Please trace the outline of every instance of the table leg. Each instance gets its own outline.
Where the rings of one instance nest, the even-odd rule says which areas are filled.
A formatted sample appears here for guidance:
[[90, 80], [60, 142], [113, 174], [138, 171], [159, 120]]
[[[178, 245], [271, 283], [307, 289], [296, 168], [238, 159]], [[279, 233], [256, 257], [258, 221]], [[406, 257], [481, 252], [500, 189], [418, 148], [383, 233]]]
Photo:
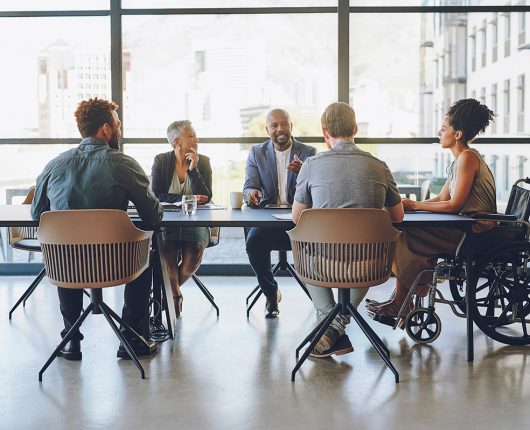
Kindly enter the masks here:
[[174, 333], [176, 319], [176, 315], [172, 299], [172, 292], [171, 285], [169, 277], [167, 260], [164, 251], [163, 247], [159, 246], [162, 240], [162, 233], [157, 230], [156, 235], [158, 250], [159, 261], [161, 270], [161, 279], [165, 294], [168, 302], [167, 305], [167, 310], [170, 316], [170, 332]]
[[474, 315], [472, 314], [472, 310], [469, 299], [470, 293], [470, 281], [472, 274], [472, 262], [473, 240], [472, 227], [470, 226], [466, 232], [466, 312], [467, 334], [467, 362], [473, 362], [474, 358], [473, 326]]

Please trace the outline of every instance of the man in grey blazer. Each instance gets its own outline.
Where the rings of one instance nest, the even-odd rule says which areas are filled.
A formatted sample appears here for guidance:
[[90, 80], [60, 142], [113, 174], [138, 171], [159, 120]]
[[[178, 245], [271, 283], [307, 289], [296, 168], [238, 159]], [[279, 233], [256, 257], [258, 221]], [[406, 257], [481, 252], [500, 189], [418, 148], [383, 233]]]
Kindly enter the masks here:
[[[316, 148], [301, 143], [291, 136], [292, 124], [288, 112], [282, 109], [273, 109], [266, 116], [266, 130], [270, 140], [252, 147], [247, 160], [245, 179], [243, 191], [245, 200], [248, 206], [256, 208], [263, 207], [268, 204], [287, 204], [292, 205], [296, 186], [296, 178], [304, 160], [316, 154]], [[279, 312], [278, 303], [282, 298], [272, 272], [271, 263], [271, 250], [276, 249], [290, 249], [290, 240], [284, 229], [252, 227], [247, 231], [246, 248], [250, 263], [257, 277], [260, 288], [266, 297], [265, 314], [266, 318], [273, 318], [278, 316]]]

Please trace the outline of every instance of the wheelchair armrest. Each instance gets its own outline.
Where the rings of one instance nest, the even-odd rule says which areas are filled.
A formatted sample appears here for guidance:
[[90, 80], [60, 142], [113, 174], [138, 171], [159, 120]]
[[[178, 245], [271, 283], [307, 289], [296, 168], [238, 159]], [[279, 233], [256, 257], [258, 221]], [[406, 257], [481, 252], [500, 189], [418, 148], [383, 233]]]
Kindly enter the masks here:
[[517, 217], [515, 215], [499, 214], [494, 214], [482, 212], [479, 212], [472, 215], [471, 214], [471, 218], [478, 220], [500, 221], [517, 221]]

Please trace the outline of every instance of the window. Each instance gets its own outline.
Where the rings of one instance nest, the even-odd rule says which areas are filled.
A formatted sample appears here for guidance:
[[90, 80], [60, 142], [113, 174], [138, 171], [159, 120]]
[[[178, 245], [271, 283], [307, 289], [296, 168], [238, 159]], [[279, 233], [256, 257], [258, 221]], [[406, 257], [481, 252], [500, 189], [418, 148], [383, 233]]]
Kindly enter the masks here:
[[492, 26], [491, 38], [492, 44], [492, 61], [493, 63], [497, 61], [498, 36], [497, 13], [493, 13], [493, 18], [491, 22]]
[[509, 79], [504, 81], [504, 98], [503, 102], [504, 106], [503, 110], [504, 114], [503, 123], [503, 131], [505, 134], [509, 133], [510, 129], [510, 81]]
[[505, 15], [504, 24], [505, 43], [504, 50], [504, 56], [507, 57], [510, 55], [511, 49], [511, 18], [510, 14], [506, 13]]
[[[325, 106], [337, 99], [337, 24], [335, 15], [299, 15], [295, 14], [265, 15], [198, 15], [191, 19], [187, 15], [153, 16], [123, 16], [123, 37], [129, 59], [129, 70], [124, 70], [124, 137], [163, 137], [169, 123], [179, 118], [190, 118], [200, 136], [264, 136], [263, 115], [273, 107], [281, 106], [288, 110], [293, 118], [300, 118], [301, 135], [320, 135], [320, 115]], [[319, 28], [318, 32], [300, 31], [306, 27]], [[161, 56], [161, 52], [179, 54]], [[139, 38], [140, 33], [150, 36]], [[307, 46], [315, 47], [308, 52]]]
[[525, 113], [525, 75], [519, 75], [517, 79], [517, 132], [522, 134], [525, 130], [525, 117], [524, 119]]
[[[498, 115], [497, 108], [497, 84], [492, 84], [491, 91], [491, 104], [490, 108], [493, 112], [496, 117]], [[495, 118], [495, 119], [491, 125], [491, 130], [492, 134], [495, 134], [497, 130], [497, 118]]]
[[526, 33], [525, 29], [526, 25], [526, 14], [527, 13], [523, 12], [518, 13], [519, 17], [518, 23], [519, 21], [518, 30], [519, 30], [518, 35], [518, 44], [521, 45], [525, 44], [526, 40]]
[[3, 101], [0, 105], [0, 138], [55, 138], [78, 137], [79, 133], [72, 114], [77, 104], [78, 84], [82, 82], [79, 77], [86, 72], [79, 67], [83, 62], [78, 58], [84, 56], [83, 52], [103, 52], [108, 55], [110, 48], [110, 34], [107, 17], [31, 18], [0, 18], [0, 40], [10, 42], [0, 44], [0, 57], [15, 59], [14, 67], [0, 67], [0, 91]]
[[482, 104], [486, 104], [486, 88], [484, 87], [482, 87], [480, 93], [480, 101]]
[[476, 28], [473, 28], [473, 31], [470, 37], [471, 38], [470, 43], [471, 41], [471, 70], [474, 71], [476, 70], [476, 66], [477, 46], [477, 40]]
[[481, 67], [485, 67], [486, 66], [486, 62], [487, 40], [487, 24], [485, 19], [484, 19], [480, 30], [481, 48]]

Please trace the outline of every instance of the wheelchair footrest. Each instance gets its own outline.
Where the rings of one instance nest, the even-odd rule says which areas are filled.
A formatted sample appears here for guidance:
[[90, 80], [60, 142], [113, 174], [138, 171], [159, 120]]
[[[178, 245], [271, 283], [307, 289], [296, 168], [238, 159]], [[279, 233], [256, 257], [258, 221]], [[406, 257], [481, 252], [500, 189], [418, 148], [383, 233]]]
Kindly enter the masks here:
[[367, 311], [367, 315], [373, 320], [378, 322], [389, 326], [394, 327], [396, 322], [396, 319], [392, 317], [380, 314], [375, 313], [370, 311]]

